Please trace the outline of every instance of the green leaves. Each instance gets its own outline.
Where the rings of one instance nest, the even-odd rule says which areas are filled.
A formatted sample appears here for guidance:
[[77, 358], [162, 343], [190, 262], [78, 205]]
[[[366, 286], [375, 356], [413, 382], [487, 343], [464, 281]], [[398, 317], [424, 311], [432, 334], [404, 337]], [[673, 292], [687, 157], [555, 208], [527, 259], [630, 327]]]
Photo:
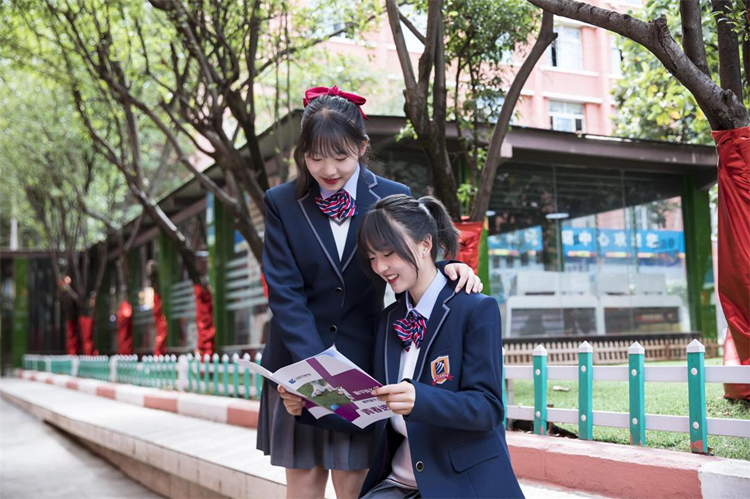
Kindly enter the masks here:
[[[623, 57], [623, 74], [614, 87], [613, 92], [618, 110], [615, 120], [617, 135], [647, 139], [708, 144], [713, 144], [710, 127], [703, 113], [691, 93], [676, 80], [653, 55], [640, 45], [627, 39], [623, 39], [622, 47]], [[646, 4], [639, 17], [646, 19], [666, 17], [670, 31], [678, 43], [682, 43], [678, 0], [652, 0]], [[710, 2], [703, 2], [703, 33], [709, 68], [712, 74], [718, 74], [718, 56], [716, 26], [712, 15]], [[750, 105], [750, 93], [745, 100], [746, 107]]]

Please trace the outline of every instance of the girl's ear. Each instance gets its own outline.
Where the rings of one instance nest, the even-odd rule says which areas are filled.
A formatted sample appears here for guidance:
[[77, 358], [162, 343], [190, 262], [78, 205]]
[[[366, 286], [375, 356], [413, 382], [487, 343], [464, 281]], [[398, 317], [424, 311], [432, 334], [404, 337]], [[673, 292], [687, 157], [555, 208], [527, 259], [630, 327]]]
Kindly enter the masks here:
[[360, 146], [359, 152], [359, 156], [360, 158], [364, 156], [366, 151], [369, 144], [369, 141], [364, 141]]
[[433, 244], [432, 237], [429, 233], [426, 238], [419, 244], [420, 250], [420, 256], [425, 257], [431, 253], [432, 246]]

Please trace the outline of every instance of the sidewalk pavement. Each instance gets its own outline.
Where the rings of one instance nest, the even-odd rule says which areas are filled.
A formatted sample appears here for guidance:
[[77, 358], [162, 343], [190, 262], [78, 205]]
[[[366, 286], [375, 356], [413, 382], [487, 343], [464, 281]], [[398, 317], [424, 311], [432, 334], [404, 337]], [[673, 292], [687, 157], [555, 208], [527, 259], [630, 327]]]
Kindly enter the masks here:
[[[19, 379], [4, 379], [0, 385], [0, 393], [4, 398], [77, 438], [85, 445], [119, 466], [124, 472], [165, 496], [174, 497], [236, 497], [283, 498], [286, 494], [284, 469], [271, 466], [269, 458], [255, 448], [256, 431], [247, 424], [251, 420], [245, 413], [255, 402], [156, 390], [36, 373], [42, 383]], [[577, 497], [601, 497], [562, 488], [522, 480], [522, 487], [528, 499], [571, 499]], [[154, 410], [132, 403], [142, 400], [144, 405], [153, 396], [165, 410]], [[240, 410], [239, 421], [246, 424], [229, 424], [229, 408]], [[325, 497], [336, 497], [330, 481]], [[192, 418], [179, 413], [181, 408], [194, 414]], [[224, 408], [225, 417], [220, 417], [218, 408]], [[167, 403], [163, 399], [176, 401]]]

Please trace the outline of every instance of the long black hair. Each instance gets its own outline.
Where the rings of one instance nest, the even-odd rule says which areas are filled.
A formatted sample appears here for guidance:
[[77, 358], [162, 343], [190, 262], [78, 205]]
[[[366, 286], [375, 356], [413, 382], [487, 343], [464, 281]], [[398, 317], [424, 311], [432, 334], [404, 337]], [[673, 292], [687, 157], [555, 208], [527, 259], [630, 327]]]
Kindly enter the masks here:
[[359, 155], [362, 144], [369, 142], [369, 137], [366, 132], [364, 120], [357, 105], [342, 97], [331, 95], [323, 95], [309, 102], [304, 111], [301, 121], [301, 132], [294, 153], [294, 158], [298, 169], [297, 186], [297, 197], [303, 196], [315, 181], [308, 171], [305, 159], [306, 154], [315, 157], [326, 157], [357, 156], [361, 167], [366, 167], [370, 149], [369, 144], [363, 156]]
[[374, 251], [392, 251], [414, 268], [418, 269], [416, 257], [405, 237], [406, 235], [419, 244], [431, 235], [432, 243], [431, 255], [433, 262], [437, 259], [438, 247], [442, 249], [445, 257], [450, 258], [457, 254], [459, 246], [459, 235], [444, 205], [437, 198], [426, 196], [418, 199], [400, 194], [385, 197], [374, 204], [371, 210], [365, 214], [360, 226], [358, 236], [358, 248], [365, 268], [369, 268], [367, 254]]

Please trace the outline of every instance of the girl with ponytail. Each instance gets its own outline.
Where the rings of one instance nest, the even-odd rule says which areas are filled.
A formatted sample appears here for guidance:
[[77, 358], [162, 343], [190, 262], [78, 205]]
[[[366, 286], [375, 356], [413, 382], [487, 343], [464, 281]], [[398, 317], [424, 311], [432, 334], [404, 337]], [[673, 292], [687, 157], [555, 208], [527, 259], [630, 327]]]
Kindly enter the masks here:
[[493, 298], [479, 294], [457, 293], [435, 266], [439, 248], [447, 258], [458, 250], [458, 234], [441, 202], [431, 197], [417, 199], [404, 195], [391, 195], [377, 202], [363, 219], [358, 236], [359, 250], [375, 276], [387, 282], [400, 297], [379, 315], [374, 352], [374, 377], [386, 386], [372, 392], [397, 415], [375, 424], [376, 453], [360, 495], [365, 498], [462, 497], [524, 497], [511, 466], [503, 425], [501, 320], [497, 303]]

